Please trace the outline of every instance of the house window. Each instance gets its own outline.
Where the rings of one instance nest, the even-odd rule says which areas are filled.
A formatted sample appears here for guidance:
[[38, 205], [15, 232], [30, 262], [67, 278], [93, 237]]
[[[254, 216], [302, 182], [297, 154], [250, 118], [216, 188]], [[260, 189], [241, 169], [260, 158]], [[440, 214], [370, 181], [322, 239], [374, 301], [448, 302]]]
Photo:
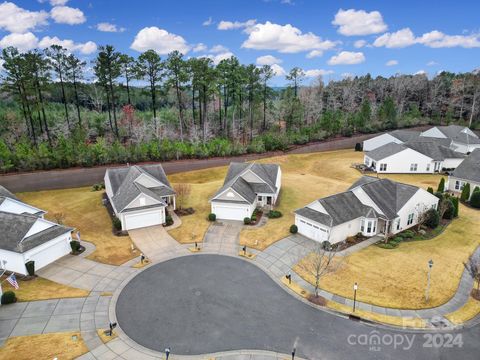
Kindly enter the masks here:
[[416, 171], [417, 171], [418, 164], [414, 163], [412, 165], [411, 163], [410, 170], [411, 172]]
[[376, 162], [374, 161], [372, 161], [371, 167], [374, 168], [376, 168]]
[[408, 215], [407, 225], [411, 225], [413, 223], [414, 215], [413, 213], [412, 213]]
[[400, 230], [400, 219], [398, 219], [397, 222], [396, 226], [396, 230]]
[[139, 202], [140, 200], [140, 205], [143, 206], [146, 204], [146, 199], [144, 197], [140, 197]]
[[228, 192], [226, 196], [232, 198], [236, 196], [232, 193], [234, 192]]
[[380, 164], [380, 171], [386, 171], [387, 169], [387, 164]]
[[455, 186], [455, 190], [462, 190], [464, 186], [464, 182], [457, 180], [456, 179]]
[[362, 220], [361, 223], [361, 232], [364, 232], [365, 226], [365, 220]]
[[262, 202], [263, 198], [262, 196], [258, 196], [257, 200], [260, 202]]
[[426, 169], [427, 172], [430, 171], [430, 164], [427, 164]]
[[369, 221], [367, 223], [367, 233], [371, 233], [372, 229], [372, 223], [373, 222]]

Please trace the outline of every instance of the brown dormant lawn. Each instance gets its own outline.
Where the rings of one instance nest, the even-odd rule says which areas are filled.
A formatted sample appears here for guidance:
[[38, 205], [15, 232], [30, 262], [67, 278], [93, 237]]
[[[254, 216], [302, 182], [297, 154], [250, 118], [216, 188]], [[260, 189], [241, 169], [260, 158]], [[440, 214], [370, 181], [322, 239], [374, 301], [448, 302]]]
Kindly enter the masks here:
[[118, 237], [113, 235], [112, 230], [112, 223], [108, 213], [102, 202], [102, 191], [93, 192], [90, 187], [69, 189], [40, 191], [36, 192], [21, 193], [17, 194], [21, 200], [38, 207], [49, 212], [45, 217], [52, 220], [55, 213], [63, 213], [65, 217], [64, 221], [65, 225], [73, 227], [80, 231], [82, 240], [89, 241], [95, 245], [96, 249], [88, 258], [96, 261], [115, 265], [119, 265], [139, 255], [132, 252], [131, 247], [131, 240], [129, 236]]

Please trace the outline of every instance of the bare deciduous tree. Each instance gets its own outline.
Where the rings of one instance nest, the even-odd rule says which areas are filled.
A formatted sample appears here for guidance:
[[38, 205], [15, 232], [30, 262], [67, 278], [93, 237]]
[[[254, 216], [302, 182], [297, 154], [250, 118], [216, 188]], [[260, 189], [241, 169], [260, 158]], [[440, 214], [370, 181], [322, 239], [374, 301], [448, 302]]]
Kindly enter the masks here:
[[65, 217], [66, 217], [64, 213], [62, 212], [56, 212], [52, 214], [53, 218], [57, 224], [62, 225], [64, 224]]
[[480, 258], [473, 255], [471, 255], [467, 261], [468, 262], [464, 262], [464, 266], [467, 271], [474, 281], [476, 281], [477, 285], [476, 294], [476, 298], [480, 299]]
[[174, 185], [174, 189], [176, 193], [176, 202], [178, 209], [182, 209], [185, 203], [186, 198], [190, 195], [191, 191], [191, 185], [186, 183], [179, 183]]

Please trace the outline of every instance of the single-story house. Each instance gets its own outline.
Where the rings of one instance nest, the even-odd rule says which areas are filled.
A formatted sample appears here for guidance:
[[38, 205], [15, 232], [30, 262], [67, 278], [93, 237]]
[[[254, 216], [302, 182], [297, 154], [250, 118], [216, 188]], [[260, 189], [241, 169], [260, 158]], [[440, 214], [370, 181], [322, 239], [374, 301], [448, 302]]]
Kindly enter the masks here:
[[452, 170], [458, 167], [465, 158], [464, 154], [457, 152], [446, 146], [442, 145], [435, 140], [423, 139], [421, 140], [416, 140], [402, 144], [392, 142], [381, 146], [371, 151], [365, 152], [364, 159], [364, 164], [378, 173], [435, 173], [444, 170]]
[[127, 230], [163, 224], [166, 222], [166, 208], [169, 207], [175, 211], [175, 191], [171, 186], [161, 165], [155, 163], [154, 165], [132, 166], [107, 169], [104, 179], [106, 193], [116, 216], [120, 219], [122, 226], [122, 230]]
[[450, 139], [451, 143], [450, 147], [455, 150], [462, 153], [467, 154], [480, 147], [480, 140], [477, 134], [467, 127], [462, 126], [458, 125], [450, 125], [446, 126], [437, 126], [423, 132], [419, 136], [444, 139]]
[[281, 170], [279, 165], [273, 164], [247, 163], [231, 163], [230, 165], [223, 185], [211, 199], [211, 212], [215, 214], [217, 219], [234, 220], [238, 220], [243, 221], [244, 218], [251, 217], [254, 210], [258, 207], [272, 209], [276, 202], [281, 188]]
[[2, 186], [0, 186], [0, 237], [0, 262], [5, 261], [6, 270], [25, 275], [27, 274], [25, 263], [29, 261], [34, 261], [36, 271], [71, 252], [71, 247], [70, 245], [72, 228], [66, 227], [44, 219], [45, 211], [39, 209], [24, 203]]
[[317, 200], [300, 209], [295, 211], [295, 223], [300, 234], [319, 242], [327, 241], [332, 244], [340, 242], [359, 233], [369, 237], [377, 235], [391, 235], [402, 231], [416, 225], [421, 214], [431, 208], [437, 208], [439, 201], [437, 197], [418, 187], [393, 181], [388, 179], [383, 179], [367, 176], [363, 176], [352, 185], [347, 191]]
[[449, 177], [446, 186], [447, 189], [455, 193], [461, 193], [461, 192], [466, 183], [470, 183], [470, 195], [476, 187], [480, 187], [480, 149], [476, 149], [457, 167]]
[[476, 148], [480, 148], [480, 139], [474, 132], [467, 127], [456, 125], [451, 125], [447, 126], [436, 126], [422, 132], [410, 130], [395, 130], [372, 138], [363, 142], [363, 150], [366, 152], [374, 150], [379, 147], [393, 142], [399, 144], [403, 144], [414, 141], [418, 142], [424, 139], [430, 139], [435, 141], [444, 146], [449, 147], [453, 150], [465, 154], [467, 154]]

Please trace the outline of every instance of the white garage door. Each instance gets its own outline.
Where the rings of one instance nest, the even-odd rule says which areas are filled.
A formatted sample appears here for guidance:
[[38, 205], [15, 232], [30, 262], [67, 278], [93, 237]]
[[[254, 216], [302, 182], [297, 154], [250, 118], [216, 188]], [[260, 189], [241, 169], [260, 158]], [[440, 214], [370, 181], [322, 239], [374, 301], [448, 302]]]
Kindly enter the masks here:
[[217, 219], [232, 220], [236, 220], [243, 221], [244, 218], [250, 216], [250, 206], [241, 206], [233, 207], [218, 205], [212, 205], [212, 212], [216, 214]]
[[49, 245], [38, 252], [37, 249], [33, 249], [25, 255], [26, 260], [31, 260], [35, 262], [35, 270], [38, 270], [48, 265], [58, 259], [70, 253], [71, 249], [68, 235], [62, 236], [62, 239], [56, 240], [51, 241], [51, 244], [47, 243], [43, 246]]
[[159, 210], [155, 211], [146, 213], [128, 214], [125, 215], [125, 226], [126, 230], [128, 230], [145, 227], [163, 224], [164, 220], [162, 216], [163, 212]]
[[302, 219], [297, 218], [296, 223], [298, 228], [298, 232], [303, 235], [316, 241], [322, 242], [328, 240], [328, 234], [327, 230], [314, 224]]

